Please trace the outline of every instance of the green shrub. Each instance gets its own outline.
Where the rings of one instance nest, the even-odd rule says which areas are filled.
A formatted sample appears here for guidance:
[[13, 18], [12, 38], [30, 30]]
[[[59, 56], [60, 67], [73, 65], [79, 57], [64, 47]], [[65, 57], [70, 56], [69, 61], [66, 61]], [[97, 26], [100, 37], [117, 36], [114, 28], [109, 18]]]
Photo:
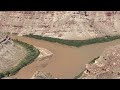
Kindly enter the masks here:
[[6, 76], [9, 76], [11, 74], [9, 73], [11, 72], [8, 71], [4, 72], [5, 77]]
[[0, 78], [3, 78], [4, 76], [4, 74], [2, 73], [0, 73]]
[[74, 79], [77, 79], [81, 77], [85, 70], [83, 70], [80, 74], [74, 77]]
[[91, 64], [95, 63], [95, 60], [99, 58], [99, 56], [93, 59], [93, 60], [88, 63]]

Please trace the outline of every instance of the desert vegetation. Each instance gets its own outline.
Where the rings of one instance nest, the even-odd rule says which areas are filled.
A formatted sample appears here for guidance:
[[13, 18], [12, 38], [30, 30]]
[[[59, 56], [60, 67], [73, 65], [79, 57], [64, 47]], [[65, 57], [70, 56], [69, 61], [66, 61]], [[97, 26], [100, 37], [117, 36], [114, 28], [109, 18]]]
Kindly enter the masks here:
[[96, 38], [92, 39], [84, 40], [67, 40], [56, 38], [49, 37], [45, 37], [37, 35], [29, 34], [30, 35], [26, 35], [24, 36], [31, 37], [37, 39], [44, 40], [56, 43], [64, 44], [70, 46], [81, 47], [79, 46], [87, 45], [91, 44], [98, 43], [108, 42], [113, 40], [120, 39], [120, 36], [109, 36]]
[[14, 42], [15, 43], [24, 47], [27, 51], [27, 56], [16, 66], [12, 68], [7, 71], [3, 72], [0, 73], [0, 78], [2, 78], [6, 76], [14, 75], [15, 74], [22, 68], [28, 64], [29, 64], [35, 60], [35, 59], [39, 54], [40, 53], [39, 50], [38, 50], [34, 47], [33, 46], [23, 42], [17, 40], [13, 40]]
[[81, 77], [85, 70], [83, 70], [80, 74], [74, 77], [74, 79], [79, 79], [77, 78]]
[[91, 64], [95, 63], [95, 60], [99, 58], [99, 56], [95, 58], [90, 62], [88, 63]]

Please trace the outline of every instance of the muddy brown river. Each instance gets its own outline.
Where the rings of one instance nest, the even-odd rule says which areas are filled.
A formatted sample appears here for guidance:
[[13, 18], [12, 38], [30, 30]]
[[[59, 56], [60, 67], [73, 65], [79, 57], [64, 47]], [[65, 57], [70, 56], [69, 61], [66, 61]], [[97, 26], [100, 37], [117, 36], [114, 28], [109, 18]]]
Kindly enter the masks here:
[[15, 76], [16, 77], [24, 79], [31, 78], [34, 73], [38, 70], [46, 72], [50, 72], [54, 77], [67, 79], [71, 79], [78, 75], [80, 73], [85, 69], [85, 64], [89, 63], [90, 61], [99, 56], [100, 56], [104, 49], [109, 46], [116, 45], [120, 44], [120, 39], [108, 42], [94, 44], [83, 46], [78, 48], [78, 47], [69, 46], [56, 43], [54, 43], [42, 40], [38, 40], [33, 38], [25, 37], [15, 36], [11, 36], [12, 38], [17, 39], [19, 40], [35, 46], [45, 48], [49, 50], [53, 53], [53, 56], [51, 58], [47, 59], [41, 61], [37, 60], [21, 69]]

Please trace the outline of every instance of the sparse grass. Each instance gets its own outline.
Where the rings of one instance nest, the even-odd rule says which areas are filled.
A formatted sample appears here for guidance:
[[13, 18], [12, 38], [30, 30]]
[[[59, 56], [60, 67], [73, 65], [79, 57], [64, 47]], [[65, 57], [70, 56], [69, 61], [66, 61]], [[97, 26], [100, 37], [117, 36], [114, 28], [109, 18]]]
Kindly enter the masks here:
[[40, 54], [39, 50], [38, 50], [34, 47], [33, 46], [23, 42], [17, 40], [13, 40], [14, 42], [15, 43], [22, 46], [23, 47], [27, 50], [27, 56], [16, 66], [12, 68], [7, 71], [0, 73], [0, 78], [4, 78], [2, 77], [13, 75], [17, 73], [20, 69], [29, 64], [35, 60], [35, 57], [36, 59], [39, 54]]
[[30, 35], [25, 35], [23, 36], [30, 37], [37, 39], [49, 41], [51, 42], [63, 44], [71, 46], [79, 47], [85, 45], [93, 44], [96, 43], [100, 43], [112, 41], [118, 39], [120, 39], [120, 36], [109, 36], [96, 38], [92, 39], [84, 40], [67, 40], [56, 38], [49, 37], [45, 37], [37, 35], [29, 34]]

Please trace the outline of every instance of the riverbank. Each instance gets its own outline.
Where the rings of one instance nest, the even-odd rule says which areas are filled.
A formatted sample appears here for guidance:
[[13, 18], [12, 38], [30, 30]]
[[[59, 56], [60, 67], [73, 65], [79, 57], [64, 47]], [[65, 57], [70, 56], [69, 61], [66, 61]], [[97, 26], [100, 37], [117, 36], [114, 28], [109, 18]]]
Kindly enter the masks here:
[[[80, 78], [86, 69], [84, 69], [81, 73], [74, 77], [76, 78], [73, 79], [77, 79]], [[99, 56], [95, 58], [88, 63], [91, 64], [95, 63], [95, 59], [96, 61], [99, 57]]]
[[33, 38], [37, 39], [44, 40], [51, 42], [63, 44], [70, 46], [80, 47], [81, 46], [88, 45], [96, 43], [102, 43], [112, 41], [118, 39], [120, 39], [120, 36], [109, 36], [96, 38], [92, 39], [84, 40], [67, 40], [56, 38], [49, 37], [45, 37], [37, 35], [30, 34], [28, 35], [24, 35], [24, 36]]
[[[53, 54], [54, 55], [50, 58], [46, 60], [42, 60], [42, 61], [37, 60], [23, 68], [17, 73], [16, 73], [15, 77], [26, 79], [31, 78], [36, 71], [50, 72], [54, 77], [59, 78], [68, 79], [72, 79], [76, 76], [80, 74], [85, 68], [85, 64], [87, 64], [96, 57], [100, 56], [102, 52], [103, 52], [105, 48], [109, 46], [116, 45], [120, 44], [120, 39], [115, 40], [108, 42], [101, 43], [97, 43], [80, 47], [71, 47], [63, 44], [48, 42], [48, 41], [36, 39], [28, 37], [20, 36], [11, 35], [10, 37], [14, 39], [19, 39], [17, 40], [22, 41], [37, 47], [41, 47], [46, 49], [52, 52]], [[44, 64], [44, 68], [43, 66]]]
[[29, 64], [33, 62], [35, 58], [37, 58], [40, 53], [39, 50], [38, 50], [34, 47], [33, 46], [23, 42], [17, 40], [13, 40], [15, 44], [17, 44], [25, 48], [27, 52], [27, 56], [22, 60], [21, 61], [18, 65], [12, 68], [7, 71], [0, 73], [0, 78], [7, 77], [5, 76], [10, 76], [16, 74], [20, 69]]

